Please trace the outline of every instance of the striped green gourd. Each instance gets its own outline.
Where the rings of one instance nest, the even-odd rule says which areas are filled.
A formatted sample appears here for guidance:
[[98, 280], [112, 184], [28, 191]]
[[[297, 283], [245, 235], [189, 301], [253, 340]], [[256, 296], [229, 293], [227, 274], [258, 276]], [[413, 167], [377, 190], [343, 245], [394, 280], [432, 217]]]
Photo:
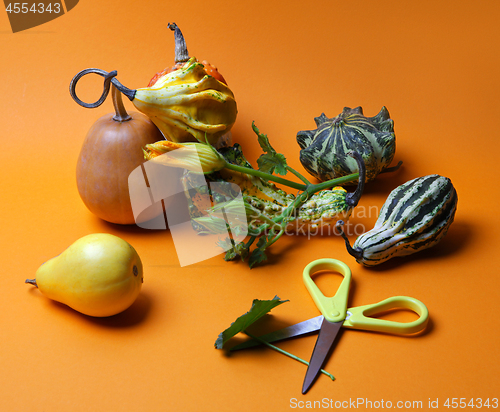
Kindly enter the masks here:
[[353, 108], [345, 107], [342, 113], [333, 118], [328, 118], [324, 113], [314, 119], [318, 129], [298, 132], [296, 139], [301, 148], [300, 155], [300, 160], [305, 169], [312, 175], [321, 181], [328, 180], [358, 172], [357, 163], [348, 152], [357, 152], [361, 154], [366, 167], [366, 182], [373, 180], [378, 174], [387, 169], [393, 159], [395, 152], [395, 141], [394, 124], [387, 109], [383, 107], [375, 117], [364, 117], [362, 107]]
[[352, 247], [341, 229], [341, 234], [345, 241], [349, 253], [356, 258], [357, 262], [367, 266], [374, 266], [384, 262], [393, 257], [408, 255], [434, 246], [444, 237], [454, 219], [458, 199], [456, 191], [450, 179], [436, 174], [412, 179], [393, 190], [382, 207], [374, 228], [358, 237]]

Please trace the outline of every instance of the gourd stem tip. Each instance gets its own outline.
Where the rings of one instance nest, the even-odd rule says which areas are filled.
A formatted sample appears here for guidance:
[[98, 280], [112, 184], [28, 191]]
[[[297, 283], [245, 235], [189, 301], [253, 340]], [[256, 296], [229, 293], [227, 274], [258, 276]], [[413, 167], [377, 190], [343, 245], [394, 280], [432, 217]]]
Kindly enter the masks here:
[[28, 283], [33, 285], [38, 288], [38, 286], [36, 282], [36, 279], [26, 279], [25, 283]]
[[117, 80], [115, 76], [111, 79], [111, 83], [123, 94], [131, 101], [133, 101], [135, 97], [137, 90], [133, 90], [126, 87]]
[[399, 169], [403, 163], [403, 161], [399, 161], [398, 164], [392, 167], [387, 168], [383, 170], [380, 174], [384, 173], [388, 173], [393, 172]]
[[181, 63], [185, 62], [189, 60], [189, 55], [184, 37], [181, 31], [178, 26], [174, 23], [168, 23], [168, 28], [174, 32], [175, 48], [175, 63]]
[[344, 240], [348, 253], [355, 258], [355, 259], [360, 260], [362, 259], [363, 251], [358, 249], [354, 249], [351, 245], [348, 238], [347, 237], [344, 232], [343, 229], [344, 222], [341, 220], [339, 220], [336, 225], [337, 230], [339, 231], [340, 235]]
[[366, 169], [364, 161], [361, 155], [357, 152], [353, 152], [349, 154], [357, 161], [359, 173], [358, 181], [358, 185], [355, 191], [351, 193], [347, 193], [346, 200], [347, 205], [351, 207], [355, 207], [358, 203], [364, 190], [365, 181], [366, 177]]

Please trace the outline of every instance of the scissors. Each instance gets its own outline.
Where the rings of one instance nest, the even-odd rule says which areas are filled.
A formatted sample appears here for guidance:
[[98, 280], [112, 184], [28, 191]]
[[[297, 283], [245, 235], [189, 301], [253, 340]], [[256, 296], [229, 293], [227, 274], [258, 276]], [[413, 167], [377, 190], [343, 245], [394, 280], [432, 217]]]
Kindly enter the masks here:
[[[417, 299], [405, 296], [394, 296], [376, 303], [347, 309], [347, 303], [351, 278], [351, 271], [345, 263], [335, 259], [318, 259], [308, 264], [303, 271], [303, 280], [312, 298], [322, 315], [270, 333], [262, 336], [258, 340], [252, 339], [232, 348], [231, 351], [238, 350], [260, 345], [259, 340], [267, 342], [274, 342], [319, 331], [318, 336], [304, 380], [302, 391], [303, 395], [308, 391], [319, 374], [339, 333], [341, 327], [402, 335], [414, 334], [425, 329], [428, 321], [428, 308]], [[321, 271], [335, 271], [342, 275], [343, 279], [337, 291], [333, 297], [326, 297], [320, 290], [310, 275]], [[397, 322], [373, 317], [394, 309], [408, 309], [418, 314], [419, 318], [411, 322]]]

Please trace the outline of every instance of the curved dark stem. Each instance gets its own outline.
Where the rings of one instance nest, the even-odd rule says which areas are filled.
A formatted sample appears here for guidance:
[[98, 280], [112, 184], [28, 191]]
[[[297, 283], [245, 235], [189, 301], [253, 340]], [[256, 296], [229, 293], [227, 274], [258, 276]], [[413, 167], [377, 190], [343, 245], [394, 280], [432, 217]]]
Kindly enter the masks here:
[[359, 249], [354, 249], [351, 245], [348, 238], [347, 237], [344, 232], [343, 229], [344, 222], [341, 220], [339, 220], [336, 225], [336, 229], [338, 229], [340, 236], [344, 239], [347, 250], [349, 254], [353, 256], [356, 260], [362, 260], [363, 258], [363, 251]]
[[358, 185], [355, 191], [347, 194], [346, 199], [346, 204], [351, 207], [355, 207], [358, 203], [360, 199], [363, 192], [365, 183], [366, 175], [366, 169], [364, 161], [361, 155], [357, 152], [353, 152], [349, 154], [356, 159], [358, 165], [359, 175], [358, 181]]
[[111, 93], [114, 107], [115, 111], [115, 115], [113, 118], [113, 120], [120, 122], [130, 121], [132, 118], [127, 112], [124, 106], [120, 91], [113, 85], [111, 86], [112, 90]]
[[38, 286], [36, 282], [36, 279], [27, 279], [26, 278], [25, 283], [27, 283], [31, 284], [38, 288]]
[[189, 56], [185, 40], [181, 31], [175, 23], [168, 23], [168, 28], [174, 31], [175, 49], [175, 62], [180, 63], [185, 62], [189, 60]]
[[403, 163], [403, 161], [399, 161], [397, 165], [392, 167], [390, 167], [385, 169], [381, 172], [379, 174], [397, 171]]
[[113, 77], [111, 80], [112, 84], [123, 94], [131, 101], [133, 101], [135, 97], [136, 93], [137, 90], [133, 90], [126, 87], [119, 82], [116, 78], [117, 77]]
[[[69, 88], [70, 94], [75, 101], [80, 105], [87, 108], [95, 108], [100, 106], [106, 99], [111, 87], [111, 83], [121, 92], [131, 100], [133, 100], [135, 96], [136, 90], [129, 89], [122, 85], [115, 77], [117, 75], [117, 71], [107, 72], [103, 70], [94, 68], [89, 68], [81, 71], [71, 79]], [[76, 94], [76, 86], [79, 80], [84, 76], [91, 73], [94, 73], [104, 77], [103, 92], [99, 99], [93, 103], [87, 103], [82, 101]]]

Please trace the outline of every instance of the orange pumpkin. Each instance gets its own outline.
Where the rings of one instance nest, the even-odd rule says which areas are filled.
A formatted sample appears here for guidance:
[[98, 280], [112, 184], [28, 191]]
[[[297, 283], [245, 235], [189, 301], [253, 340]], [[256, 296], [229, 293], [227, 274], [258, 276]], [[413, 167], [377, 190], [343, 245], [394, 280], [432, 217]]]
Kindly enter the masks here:
[[[165, 138], [147, 116], [137, 112], [126, 113], [121, 97], [121, 93], [112, 85], [112, 95], [116, 113], [111, 113], [103, 116], [96, 121], [87, 134], [82, 147], [77, 164], [76, 174], [78, 191], [84, 203], [93, 214], [106, 221], [119, 224], [135, 224], [129, 193], [128, 178], [131, 172], [145, 161], [142, 148]], [[140, 217], [142, 222], [156, 217], [155, 215], [147, 216], [147, 210]]]

